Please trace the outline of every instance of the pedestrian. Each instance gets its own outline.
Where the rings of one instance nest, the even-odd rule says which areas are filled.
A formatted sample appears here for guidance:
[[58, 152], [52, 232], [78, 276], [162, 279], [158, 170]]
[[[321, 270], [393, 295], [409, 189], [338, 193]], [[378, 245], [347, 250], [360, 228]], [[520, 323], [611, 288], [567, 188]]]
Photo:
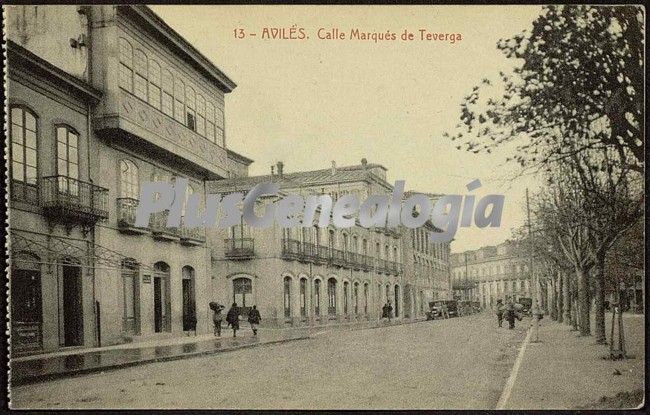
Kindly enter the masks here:
[[388, 302], [388, 322], [390, 323], [393, 316], [393, 308], [390, 302]]
[[211, 307], [213, 311], [213, 315], [214, 333], [215, 336], [221, 336], [221, 332], [223, 316], [222, 311], [224, 307], [217, 303], [210, 303]]
[[502, 327], [502, 323], [503, 321], [505, 308], [503, 304], [501, 299], [498, 299], [496, 305], [496, 312], [498, 324], [498, 327]]
[[388, 303], [385, 303], [383, 307], [382, 308], [382, 316], [381, 314], [382, 319], [389, 319], [389, 316]]
[[514, 329], [515, 327], [515, 313], [514, 304], [513, 304], [511, 299], [508, 299], [508, 301], [505, 307], [506, 317], [507, 320], [509, 324], [509, 329]]
[[257, 327], [260, 323], [261, 318], [260, 314], [255, 305], [253, 305], [252, 308], [249, 313], [248, 318], [248, 322], [249, 322], [254, 335], [255, 337], [257, 334]]
[[442, 304], [441, 311], [442, 309], [441, 313], [444, 319], [449, 319], [449, 313], [448, 308], [446, 302], [443, 302]]
[[236, 332], [239, 328], [239, 309], [237, 305], [237, 303], [233, 303], [230, 309], [227, 314], [226, 319], [226, 320], [228, 324], [233, 330], [233, 337], [236, 337]]

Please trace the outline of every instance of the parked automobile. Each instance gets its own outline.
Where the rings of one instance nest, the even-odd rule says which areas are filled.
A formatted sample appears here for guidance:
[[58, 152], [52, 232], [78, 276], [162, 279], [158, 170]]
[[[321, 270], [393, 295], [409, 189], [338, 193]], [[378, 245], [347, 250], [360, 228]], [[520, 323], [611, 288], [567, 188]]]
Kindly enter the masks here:
[[442, 309], [444, 305], [446, 305], [448, 314], [450, 316], [458, 316], [457, 306], [457, 302], [454, 300], [434, 300], [429, 303], [429, 308], [431, 309], [427, 313], [427, 320], [432, 320], [436, 318], [443, 317]]
[[522, 313], [528, 315], [531, 313], [532, 303], [532, 298], [526, 297], [523, 297], [519, 298], [518, 303], [522, 305]]

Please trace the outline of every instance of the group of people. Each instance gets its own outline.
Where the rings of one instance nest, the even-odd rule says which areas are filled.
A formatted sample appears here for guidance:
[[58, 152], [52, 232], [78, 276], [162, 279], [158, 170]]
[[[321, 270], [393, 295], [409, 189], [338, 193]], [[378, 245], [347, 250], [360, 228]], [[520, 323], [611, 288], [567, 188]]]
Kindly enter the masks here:
[[[235, 301], [227, 313], [225, 319], [227, 323], [233, 330], [233, 337], [236, 337], [237, 330], [240, 330], [239, 323], [240, 309]], [[226, 307], [216, 303], [211, 303], [210, 305], [213, 311], [214, 336], [221, 336], [223, 316], [222, 312]], [[261, 320], [261, 315], [254, 304], [248, 314], [248, 321], [253, 332], [253, 335], [257, 335], [258, 326]]]
[[523, 307], [521, 304], [515, 303], [509, 298], [504, 306], [502, 300], [497, 300], [496, 307], [496, 312], [498, 323], [498, 327], [502, 327], [502, 323], [504, 318], [508, 321], [509, 325], [509, 329], [515, 329], [515, 320], [521, 321], [522, 319], [521, 311]]
[[393, 317], [393, 308], [389, 301], [382, 307], [382, 319], [387, 319], [389, 323]]

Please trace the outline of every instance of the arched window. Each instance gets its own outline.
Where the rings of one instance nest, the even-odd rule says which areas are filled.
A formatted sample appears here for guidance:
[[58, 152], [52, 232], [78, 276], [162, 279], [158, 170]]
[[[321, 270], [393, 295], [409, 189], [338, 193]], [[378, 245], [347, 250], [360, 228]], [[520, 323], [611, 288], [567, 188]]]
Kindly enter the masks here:
[[285, 318], [290, 318], [291, 316], [291, 278], [287, 276], [287, 277], [284, 278], [284, 314]]
[[314, 280], [314, 312], [315, 316], [320, 316], [320, 306], [321, 284], [321, 280], [317, 279], [318, 280]]
[[336, 279], [330, 278], [328, 281], [328, 315], [336, 315], [337, 310], [336, 309], [336, 304], [337, 300], [336, 295]]
[[145, 53], [141, 50], [137, 49], [134, 54], [134, 68], [135, 72], [134, 81], [134, 95], [143, 100], [146, 101], [148, 100], [147, 87], [147, 76], [148, 72], [147, 63], [147, 57]]
[[355, 253], [359, 252], [358, 251], [358, 237], [355, 235], [353, 235], [352, 240], [352, 244], [351, 251]]
[[233, 302], [237, 303], [241, 314], [247, 316], [253, 302], [252, 293], [252, 279], [245, 277], [241, 277], [233, 279]]
[[119, 38], [119, 45], [120, 66], [119, 75], [119, 83], [120, 87], [130, 92], [133, 92], [133, 50], [131, 45], [125, 38]]
[[208, 101], [206, 104], [206, 137], [214, 143], [216, 143], [215, 126], [215, 108], [212, 102]]
[[200, 94], [197, 95], [196, 110], [196, 130], [199, 135], [205, 136], [205, 118], [206, 106], [204, 97]]
[[120, 198], [130, 198], [136, 200], [139, 196], [139, 172], [137, 167], [131, 160], [124, 159], [120, 161]]
[[301, 317], [306, 317], [307, 313], [306, 301], [307, 293], [307, 279], [301, 277], [300, 282], [300, 313]]
[[170, 70], [165, 69], [162, 74], [162, 112], [170, 117], [174, 117], [174, 79], [173, 75]]
[[343, 303], [344, 301], [343, 308], [343, 312], [346, 316], [348, 313], [348, 308], [349, 288], [349, 284], [346, 280], [343, 285]]
[[127, 334], [136, 334], [138, 330], [137, 317], [139, 307], [138, 304], [138, 263], [133, 259], [124, 259], [121, 263], [121, 272], [123, 287], [123, 331]]
[[70, 127], [65, 125], [56, 126], [57, 148], [57, 174], [59, 178], [58, 188], [59, 192], [68, 193], [77, 197], [79, 193], [79, 134]]
[[332, 250], [336, 248], [335, 239], [336, 241], [335, 235], [335, 231], [332, 229], [330, 229], [329, 232], [329, 239], [328, 241], [329, 249]]
[[12, 189], [12, 197], [20, 200], [31, 201], [37, 201], [38, 165], [37, 128], [36, 116], [29, 110], [23, 107], [11, 107], [10, 129], [11, 145], [11, 167]]
[[364, 238], [362, 241], [362, 254], [366, 256], [368, 255], [368, 241]]
[[195, 97], [195, 93], [194, 89], [189, 85], [186, 89], [186, 125], [192, 130], [196, 131], [196, 111], [195, 113], [196, 106]]
[[179, 122], [185, 125], [186, 120], [185, 109], [185, 86], [182, 80], [177, 77], [174, 84], [174, 94], [175, 98], [174, 111], [174, 118]]
[[196, 328], [196, 318], [195, 295], [195, 270], [190, 266], [184, 266], [182, 269], [182, 313], [183, 331], [194, 331]]
[[159, 64], [154, 60], [150, 60], [149, 63], [149, 103], [157, 109], [161, 110], [161, 87], [162, 83], [161, 76], [161, 68]]

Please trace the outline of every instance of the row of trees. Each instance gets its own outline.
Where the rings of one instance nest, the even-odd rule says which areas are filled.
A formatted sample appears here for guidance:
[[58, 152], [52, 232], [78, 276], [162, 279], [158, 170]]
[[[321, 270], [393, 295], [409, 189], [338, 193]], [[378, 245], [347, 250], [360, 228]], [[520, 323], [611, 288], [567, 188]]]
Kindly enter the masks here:
[[644, 89], [643, 8], [630, 6], [547, 6], [533, 23], [532, 30], [501, 41], [497, 45], [514, 63], [512, 73], [501, 73], [498, 83], [486, 78], [474, 88], [461, 105], [460, 121], [449, 139], [461, 141], [461, 148], [474, 153], [515, 147], [512, 159], [522, 166], [522, 174], [531, 172], [543, 175], [546, 184], [533, 195], [531, 203], [532, 235], [526, 238], [546, 276], [543, 282], [549, 289], [548, 306], [553, 317], [574, 325], [585, 335], [591, 335], [590, 316], [593, 301], [596, 342], [605, 343], [605, 290], [620, 276], [612, 272], [614, 262], [626, 257], [636, 258], [634, 250], [643, 250], [641, 229], [644, 225]]

